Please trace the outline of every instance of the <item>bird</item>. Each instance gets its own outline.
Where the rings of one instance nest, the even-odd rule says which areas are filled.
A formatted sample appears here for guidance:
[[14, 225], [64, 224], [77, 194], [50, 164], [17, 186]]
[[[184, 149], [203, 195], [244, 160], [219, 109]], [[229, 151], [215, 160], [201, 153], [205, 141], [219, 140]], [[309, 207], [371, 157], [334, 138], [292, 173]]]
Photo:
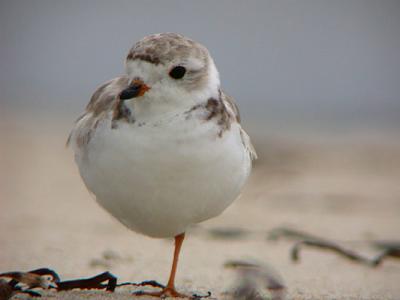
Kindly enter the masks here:
[[155, 238], [175, 238], [175, 247], [172, 265], [167, 285], [160, 291], [141, 294], [162, 297], [179, 297], [186, 296], [175, 289], [175, 277], [180, 251], [187, 229], [191, 226], [219, 215], [238, 197], [251, 172], [253, 161], [257, 155], [248, 135], [241, 126], [239, 110], [233, 98], [227, 95], [221, 88], [219, 72], [207, 48], [194, 40], [177, 33], [160, 33], [147, 36], [135, 43], [126, 56], [124, 74], [99, 86], [92, 96], [84, 112], [76, 121], [66, 143], [73, 149], [75, 161], [84, 184], [101, 206], [124, 225], [135, 232]]

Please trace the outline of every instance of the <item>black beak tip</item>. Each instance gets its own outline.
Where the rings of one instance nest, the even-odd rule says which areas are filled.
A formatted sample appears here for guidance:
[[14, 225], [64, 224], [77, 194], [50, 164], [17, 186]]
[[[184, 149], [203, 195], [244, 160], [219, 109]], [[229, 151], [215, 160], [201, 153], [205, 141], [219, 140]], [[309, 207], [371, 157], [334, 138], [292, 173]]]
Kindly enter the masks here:
[[135, 97], [139, 94], [141, 86], [139, 85], [133, 85], [123, 90], [119, 95], [120, 99], [122, 100], [126, 100], [131, 99]]

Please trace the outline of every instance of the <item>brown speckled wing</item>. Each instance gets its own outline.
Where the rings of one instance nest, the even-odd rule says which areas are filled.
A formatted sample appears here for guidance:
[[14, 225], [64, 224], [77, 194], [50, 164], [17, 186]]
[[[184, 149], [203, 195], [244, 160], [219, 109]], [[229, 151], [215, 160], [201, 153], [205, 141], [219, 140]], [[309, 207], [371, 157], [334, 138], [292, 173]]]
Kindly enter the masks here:
[[[226, 105], [231, 112], [235, 115], [236, 121], [240, 124], [241, 120], [240, 117], [240, 113], [238, 107], [235, 102], [235, 101], [231, 96], [227, 95], [224, 91], [220, 90], [220, 96], [225, 105]], [[251, 159], [253, 160], [257, 159], [257, 154], [254, 147], [251, 142], [250, 138], [243, 128], [241, 126], [240, 128], [240, 133], [243, 145], [244, 145], [249, 154]]]
[[113, 79], [105, 83], [98, 87], [92, 96], [86, 108], [86, 113], [92, 113], [96, 116], [109, 111], [113, 108], [116, 102], [121, 91], [128, 87], [129, 83], [129, 80], [127, 76], [122, 76]]
[[224, 91], [220, 90], [220, 96], [225, 105], [229, 105], [228, 106], [234, 114], [237, 122], [240, 123], [241, 119], [240, 118], [240, 113], [235, 101], [231, 96], [227, 95]]
[[90, 140], [94, 131], [101, 120], [107, 117], [108, 113], [114, 110], [118, 103], [119, 99], [118, 94], [123, 90], [129, 86], [129, 80], [127, 76], [122, 76], [113, 79], [99, 86], [93, 94], [89, 102], [83, 115], [78, 118], [73, 129], [70, 134], [67, 141], [67, 147], [70, 143], [72, 138], [74, 138], [76, 144], [80, 147], [86, 145]]

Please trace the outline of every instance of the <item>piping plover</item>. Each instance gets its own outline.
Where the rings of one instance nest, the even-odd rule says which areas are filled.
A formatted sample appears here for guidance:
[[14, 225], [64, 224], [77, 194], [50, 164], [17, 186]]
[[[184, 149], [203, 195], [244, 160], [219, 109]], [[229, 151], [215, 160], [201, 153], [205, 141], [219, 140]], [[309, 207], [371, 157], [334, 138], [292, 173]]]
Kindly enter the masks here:
[[158, 238], [175, 237], [175, 249], [172, 267], [168, 283], [165, 289], [159, 293], [152, 293], [153, 296], [183, 296], [175, 290], [174, 281], [179, 252], [187, 226], [218, 216], [237, 198], [251, 171], [252, 160], [257, 156], [248, 136], [241, 126], [238, 109], [233, 100], [221, 89], [218, 71], [207, 49], [197, 42], [175, 33], [162, 33], [148, 36], [139, 41], [130, 49], [125, 62], [126, 74], [106, 82], [95, 91], [83, 115], [77, 120], [68, 140], [75, 154], [75, 159], [84, 183], [94, 195], [98, 203], [122, 223], [132, 230], [145, 235]]

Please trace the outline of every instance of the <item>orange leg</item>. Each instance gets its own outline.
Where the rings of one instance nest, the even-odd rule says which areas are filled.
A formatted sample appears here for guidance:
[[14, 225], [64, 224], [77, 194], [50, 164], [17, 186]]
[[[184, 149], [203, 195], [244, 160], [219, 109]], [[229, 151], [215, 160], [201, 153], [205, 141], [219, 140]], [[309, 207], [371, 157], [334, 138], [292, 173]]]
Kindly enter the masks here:
[[167, 289], [175, 291], [175, 278], [178, 262], [180, 252], [181, 248], [185, 235], [185, 233], [183, 233], [181, 234], [176, 236], [175, 239], [175, 245], [173, 261], [170, 276], [167, 285]]
[[175, 247], [173, 261], [169, 279], [167, 285], [162, 291], [158, 292], [139, 292], [135, 294], [139, 296], [145, 295], [148, 296], [160, 297], [162, 298], [169, 297], [192, 298], [191, 296], [185, 295], [180, 293], [176, 291], [174, 281], [175, 283], [175, 278], [177, 267], [179, 255], [181, 248], [185, 235], [185, 233], [184, 233], [177, 235], [175, 238]]

